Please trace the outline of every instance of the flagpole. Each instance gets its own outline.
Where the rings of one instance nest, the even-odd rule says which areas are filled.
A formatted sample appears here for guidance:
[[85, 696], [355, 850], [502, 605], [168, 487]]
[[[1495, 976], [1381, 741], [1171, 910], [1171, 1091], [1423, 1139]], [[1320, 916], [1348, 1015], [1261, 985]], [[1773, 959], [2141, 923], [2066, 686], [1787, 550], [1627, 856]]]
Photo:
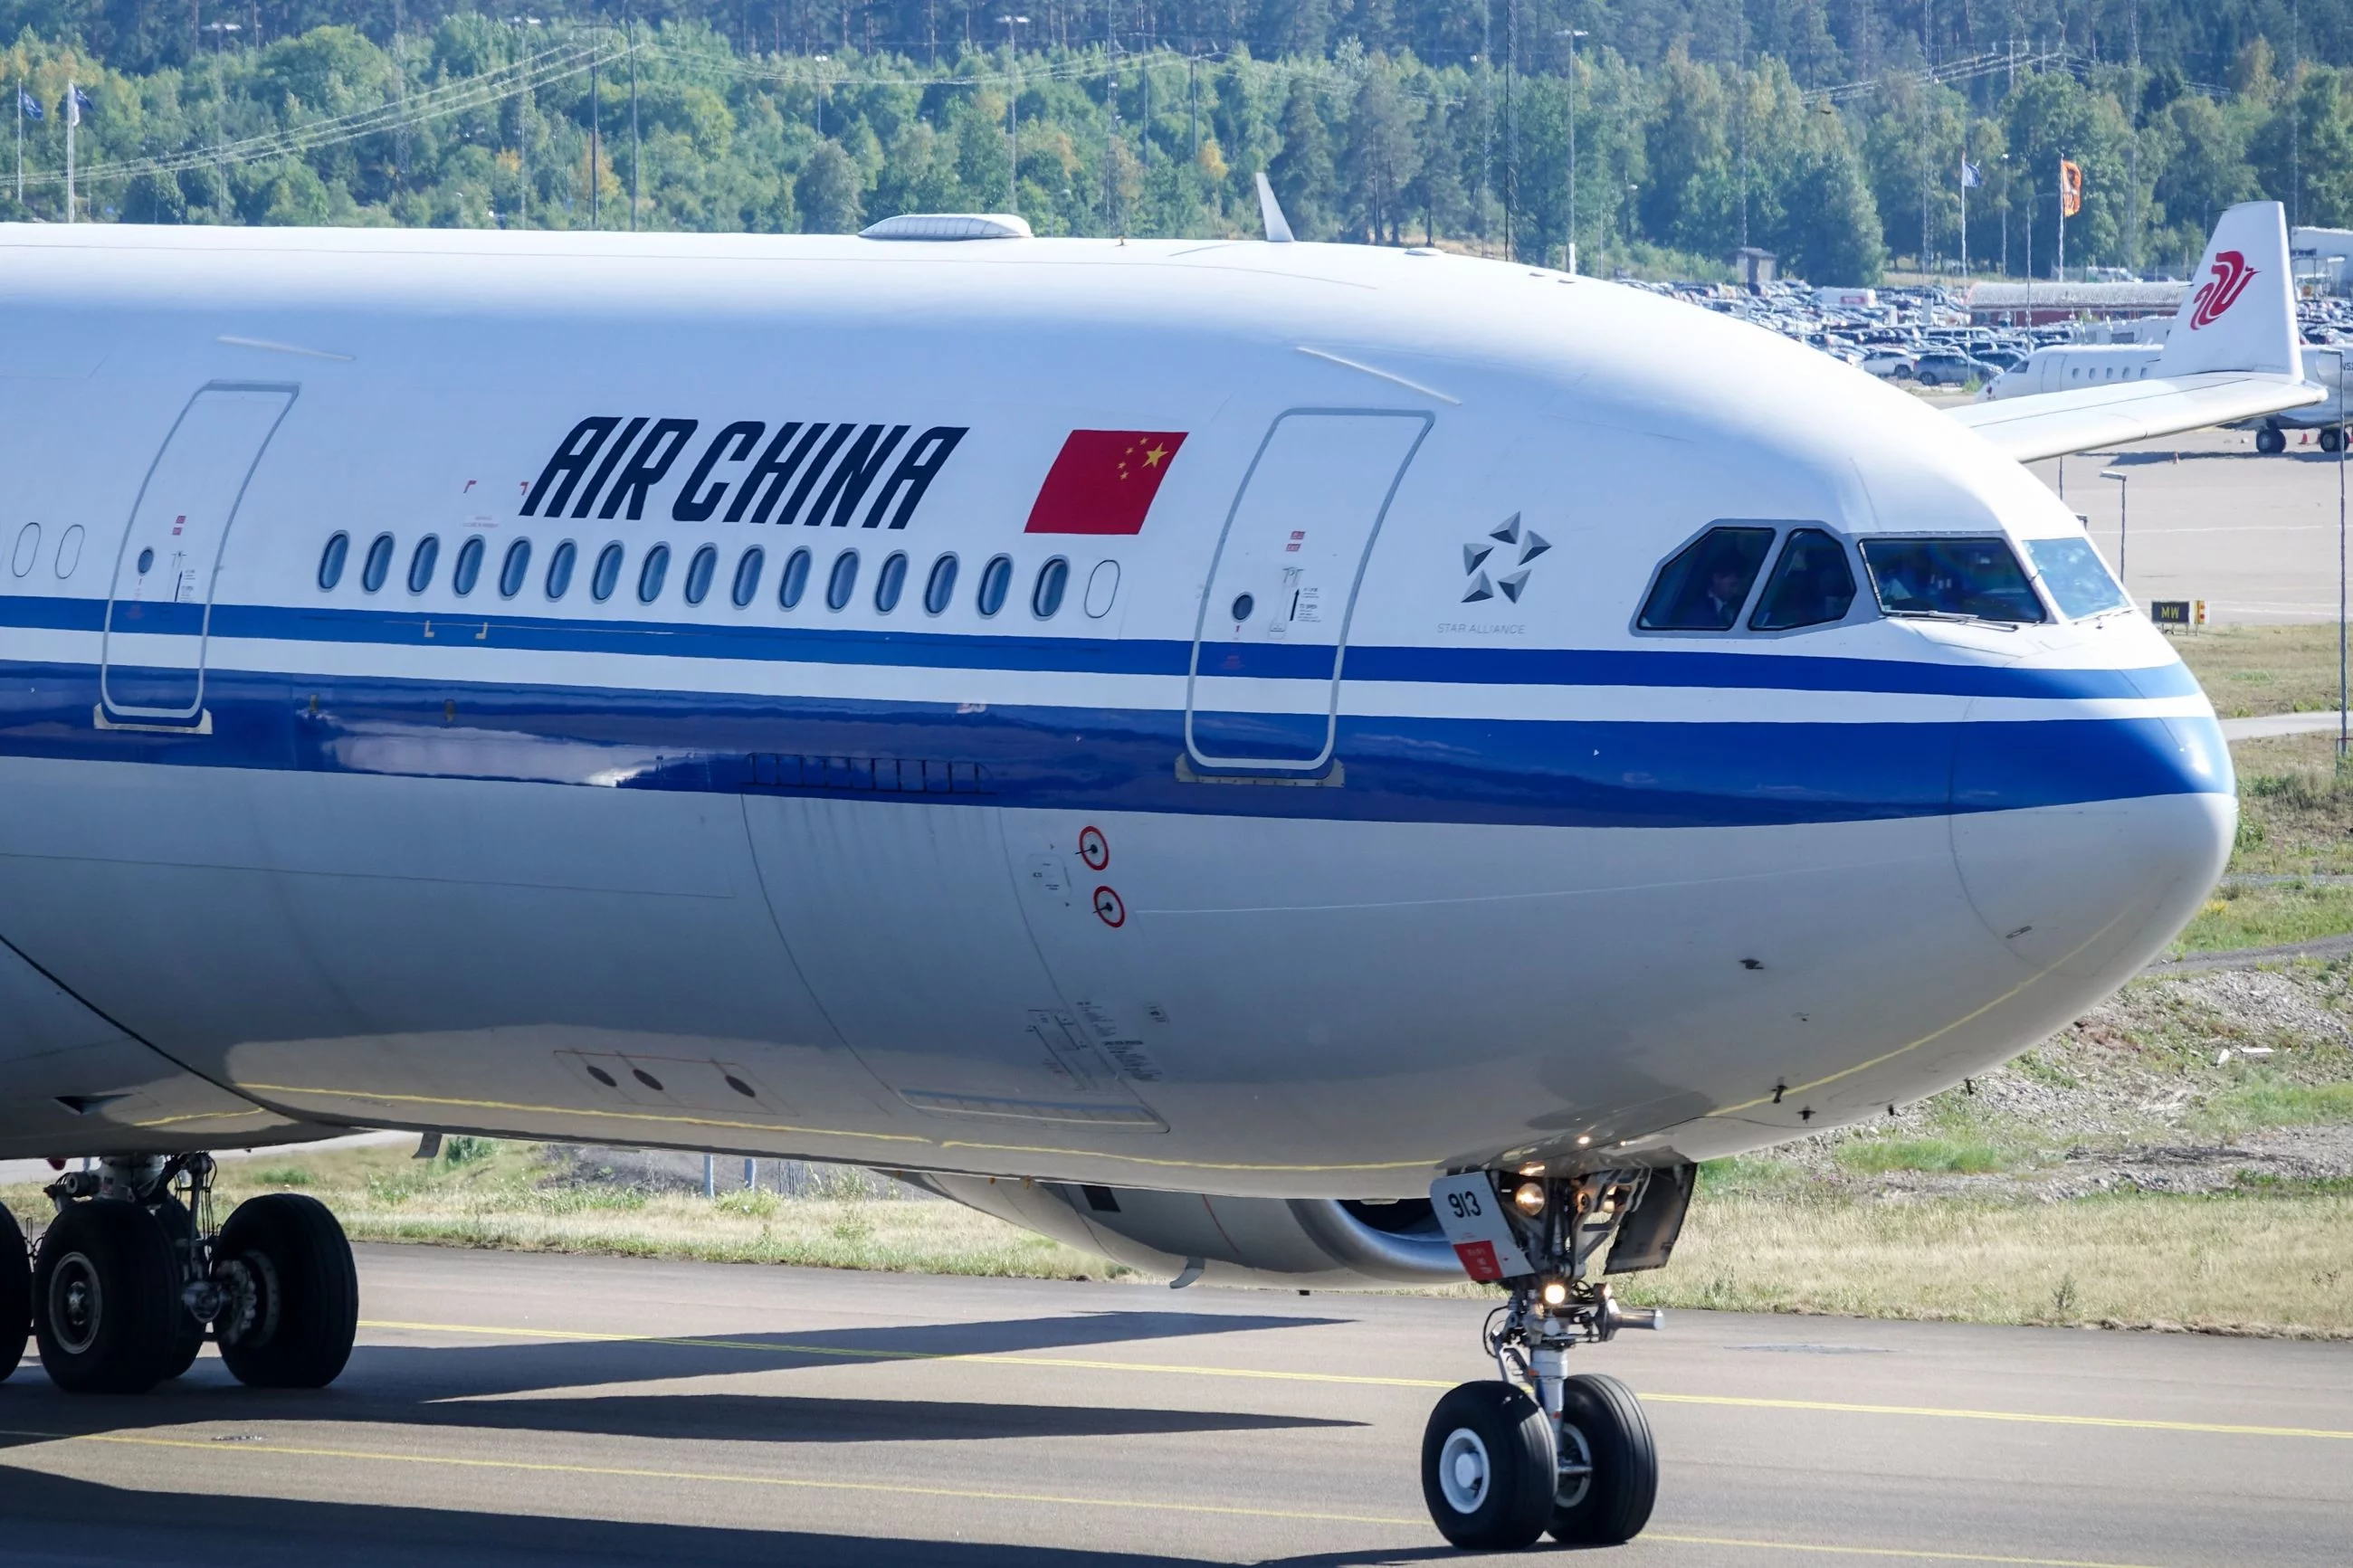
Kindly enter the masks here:
[[24, 173], [23, 161], [24, 141], [24, 106], [26, 93], [20, 77], [16, 97], [16, 201], [21, 209], [24, 198]]
[[67, 105], [65, 221], [69, 225], [75, 222], [75, 193], [74, 189], [76, 132], [79, 120], [78, 86], [69, 80]]
[[1969, 271], [1967, 232], [1968, 195], [1970, 185], [1966, 135], [1961, 153], [1959, 230], [1959, 243], [1961, 268], [1964, 280], [1968, 279]]
[[2068, 194], [2066, 173], [2066, 160], [2062, 157], [2058, 172], [2058, 199], [2057, 238], [2054, 281], [2064, 284], [2064, 226], [2067, 214]]

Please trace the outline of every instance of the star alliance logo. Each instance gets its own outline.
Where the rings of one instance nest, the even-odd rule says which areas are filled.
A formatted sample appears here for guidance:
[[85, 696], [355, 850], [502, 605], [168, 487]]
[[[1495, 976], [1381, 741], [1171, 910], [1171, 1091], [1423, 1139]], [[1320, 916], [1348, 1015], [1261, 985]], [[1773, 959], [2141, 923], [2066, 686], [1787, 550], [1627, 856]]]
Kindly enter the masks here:
[[1517, 512], [1478, 542], [1463, 547], [1464, 573], [1471, 580], [1461, 602], [1470, 604], [1492, 600], [1499, 591], [1510, 602], [1518, 603], [1531, 572], [1529, 563], [1550, 549], [1550, 543], [1532, 530], [1524, 530]]

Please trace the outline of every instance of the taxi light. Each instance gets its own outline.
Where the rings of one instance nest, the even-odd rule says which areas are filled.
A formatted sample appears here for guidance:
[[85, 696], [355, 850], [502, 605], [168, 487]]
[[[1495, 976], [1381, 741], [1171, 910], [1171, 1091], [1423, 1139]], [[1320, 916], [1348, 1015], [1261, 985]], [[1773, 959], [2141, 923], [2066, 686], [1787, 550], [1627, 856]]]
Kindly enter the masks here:
[[1546, 1206], [1546, 1192], [1541, 1184], [1533, 1181], [1524, 1183], [1516, 1188], [1513, 1195], [1514, 1205], [1523, 1214], [1532, 1217], [1541, 1214]]
[[1544, 1282], [1541, 1294], [1544, 1304], [1549, 1308], [1561, 1306], [1567, 1300], [1568, 1289], [1565, 1282], [1557, 1279], [1551, 1279]]

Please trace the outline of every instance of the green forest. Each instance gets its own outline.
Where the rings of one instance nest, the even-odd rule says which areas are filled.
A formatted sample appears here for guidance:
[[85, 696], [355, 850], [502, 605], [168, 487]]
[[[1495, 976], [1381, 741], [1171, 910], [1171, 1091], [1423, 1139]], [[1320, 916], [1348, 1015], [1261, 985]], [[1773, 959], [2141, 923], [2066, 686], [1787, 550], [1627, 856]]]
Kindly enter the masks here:
[[1572, 231], [1586, 271], [1722, 278], [1737, 246], [1775, 250], [1785, 271], [1826, 283], [1879, 282], [1888, 271], [2051, 276], [2057, 256], [2059, 160], [2084, 169], [2083, 211], [2066, 222], [2065, 263], [2180, 276], [2223, 205], [2263, 195], [2284, 201], [2298, 222], [2353, 226], [2353, 0], [1079, 0], [1018, 10], [925, 0], [662, 0], [487, 12], [419, 0], [0, 0], [1, 65], [16, 91], [14, 163], [0, 164], [0, 217], [65, 221], [70, 137], [76, 221], [840, 232], [901, 211], [1018, 211], [1042, 235], [1211, 237], [1257, 232], [1253, 175], [1267, 173], [1301, 238], [1453, 246], [1558, 266]]

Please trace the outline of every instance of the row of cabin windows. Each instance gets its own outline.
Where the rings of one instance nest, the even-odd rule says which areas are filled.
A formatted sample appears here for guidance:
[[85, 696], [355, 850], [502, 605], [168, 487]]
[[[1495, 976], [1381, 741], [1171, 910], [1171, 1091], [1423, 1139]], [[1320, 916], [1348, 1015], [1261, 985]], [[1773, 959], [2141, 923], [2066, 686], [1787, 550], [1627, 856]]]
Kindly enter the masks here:
[[[1040, 621], [1055, 616], [1066, 597], [1071, 574], [1068, 560], [1057, 555], [1039, 566], [1029, 596], [1032, 615]], [[979, 574], [974, 605], [982, 617], [995, 616], [1007, 603], [1015, 573], [1010, 556], [993, 556]], [[952, 605], [959, 574], [958, 557], [951, 552], [934, 558], [924, 579], [921, 601], [927, 615], [940, 616]], [[860, 574], [860, 552], [852, 547], [836, 554], [826, 575], [823, 596], [828, 609], [843, 611], [856, 595]], [[495, 583], [501, 597], [513, 599], [522, 593], [532, 577], [533, 548], [529, 538], [516, 538], [505, 547]], [[650, 605], [661, 598], [673, 559], [669, 545], [656, 542], [639, 559], [634, 587], [638, 602]], [[755, 544], [742, 551], [733, 570], [728, 596], [738, 609], [750, 606], [760, 592], [767, 552]], [[906, 590], [911, 563], [905, 552], [887, 555], [873, 583], [872, 607], [885, 615], [896, 609]], [[804, 546], [787, 554], [777, 582], [777, 604], [786, 611], [797, 607], [808, 590], [816, 557]], [[705, 543], [691, 555], [683, 574], [682, 595], [688, 605], [702, 605], [714, 585], [721, 560], [717, 547]], [[599, 604], [611, 599], [621, 584], [626, 560], [625, 546], [615, 541], [599, 551], [589, 574], [588, 593]], [[556, 545], [545, 563], [541, 587], [551, 603], [567, 595], [579, 564], [578, 546], [568, 539]], [[476, 590], [487, 562], [487, 541], [473, 535], [459, 544], [450, 576], [451, 590], [462, 598]], [[369, 595], [382, 590], [393, 572], [396, 544], [389, 532], [370, 542], [359, 569], [360, 586]], [[440, 556], [440, 540], [428, 533], [412, 546], [405, 574], [409, 593], [423, 595], [435, 582]], [[353, 543], [348, 533], [338, 531], [326, 542], [316, 577], [322, 591], [333, 591], [343, 577]]]
[[[2119, 367], [2112, 366], [2105, 367], [2094, 366], [2087, 369], [2074, 366], [2069, 370], [2069, 381], [2076, 381], [2087, 378], [2093, 381], [2116, 380], [2119, 378]], [[2148, 366], [2142, 364], [2137, 366], [2122, 367], [2124, 379], [2146, 378]]]
[[[1645, 631], [1726, 632], [1740, 625], [1743, 610], [1753, 631], [1781, 632], [1845, 621], [1860, 593], [1845, 544], [1825, 529], [1800, 526], [1783, 531], [1770, 524], [1721, 524], [1708, 530], [1661, 566], [1636, 623]], [[2033, 625], [2052, 618], [2009, 542], [2002, 537], [1890, 537], [1864, 538], [1856, 542], [1880, 614]], [[2063, 537], [2027, 540], [2027, 549], [2042, 585], [2062, 615], [2079, 619], [2126, 607], [2130, 603], [2087, 538]]]

